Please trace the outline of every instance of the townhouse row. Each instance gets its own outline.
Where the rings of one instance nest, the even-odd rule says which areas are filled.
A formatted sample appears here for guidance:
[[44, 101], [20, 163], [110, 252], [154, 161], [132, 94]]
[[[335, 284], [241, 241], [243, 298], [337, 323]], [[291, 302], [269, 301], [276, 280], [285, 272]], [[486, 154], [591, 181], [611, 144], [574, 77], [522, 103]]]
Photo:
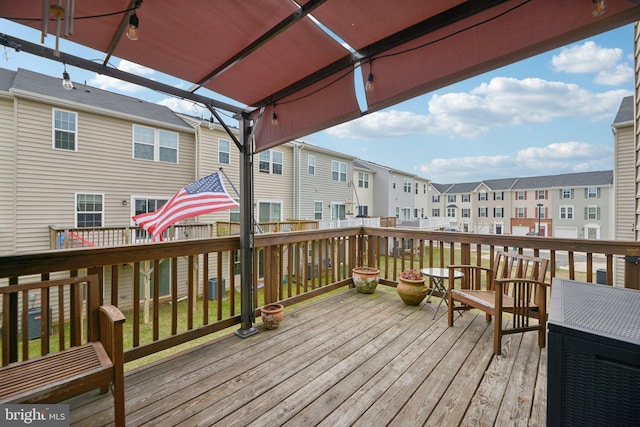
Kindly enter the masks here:
[[[0, 160], [0, 254], [19, 253], [49, 249], [49, 227], [120, 227], [133, 225], [131, 216], [155, 210], [186, 184], [222, 168], [228, 180], [227, 189], [233, 197], [239, 182], [239, 154], [231, 137], [217, 124], [208, 119], [176, 114], [166, 107], [76, 83], [73, 90], [65, 90], [58, 79], [23, 69], [16, 71], [0, 69], [0, 142], [4, 155]], [[444, 229], [478, 233], [517, 234], [536, 233], [566, 237], [610, 238], [612, 171], [543, 177], [521, 178], [443, 185], [413, 174], [298, 141], [294, 141], [256, 154], [254, 160], [254, 216], [260, 222], [308, 219], [319, 221], [323, 227], [337, 227], [350, 219], [374, 225], [377, 217], [395, 217], [399, 226]], [[209, 223], [239, 220], [239, 212], [235, 210], [205, 215], [190, 221]]]

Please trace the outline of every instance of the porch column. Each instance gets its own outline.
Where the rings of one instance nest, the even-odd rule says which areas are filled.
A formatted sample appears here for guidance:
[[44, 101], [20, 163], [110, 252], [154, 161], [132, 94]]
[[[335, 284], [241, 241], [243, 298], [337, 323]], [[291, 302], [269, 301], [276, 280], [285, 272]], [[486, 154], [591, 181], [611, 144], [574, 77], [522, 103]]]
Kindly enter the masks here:
[[240, 227], [241, 265], [241, 327], [234, 333], [243, 338], [256, 334], [258, 330], [253, 327], [255, 316], [253, 305], [252, 293], [253, 289], [252, 285], [253, 271], [254, 247], [253, 202], [253, 166], [252, 162], [253, 146], [251, 139], [250, 119], [248, 115], [242, 114], [239, 118], [239, 135], [241, 143], [240, 152]]

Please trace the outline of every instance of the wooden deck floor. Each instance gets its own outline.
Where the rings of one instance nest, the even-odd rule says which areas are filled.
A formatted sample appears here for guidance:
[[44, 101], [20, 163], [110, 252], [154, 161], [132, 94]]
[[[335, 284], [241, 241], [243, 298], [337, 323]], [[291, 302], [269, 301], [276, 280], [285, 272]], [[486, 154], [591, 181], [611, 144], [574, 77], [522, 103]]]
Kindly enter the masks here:
[[[380, 286], [374, 295], [363, 295], [351, 290], [327, 298], [297, 310], [287, 312], [279, 330], [267, 331], [259, 325], [260, 333], [245, 339], [231, 335], [128, 373], [126, 377], [126, 401], [127, 425], [193, 426], [198, 425], [242, 426], [246, 425], [333, 426], [409, 426], [426, 425], [449, 426], [460, 425], [489, 426], [546, 425], [546, 350], [538, 350], [536, 333], [510, 335], [504, 338], [502, 356], [492, 356], [492, 328], [481, 313], [470, 312], [457, 319], [453, 328], [448, 328], [444, 303], [434, 321], [431, 303], [421, 308], [405, 306], [393, 289]], [[70, 400], [72, 425], [107, 425], [114, 421], [111, 394], [90, 393]]]

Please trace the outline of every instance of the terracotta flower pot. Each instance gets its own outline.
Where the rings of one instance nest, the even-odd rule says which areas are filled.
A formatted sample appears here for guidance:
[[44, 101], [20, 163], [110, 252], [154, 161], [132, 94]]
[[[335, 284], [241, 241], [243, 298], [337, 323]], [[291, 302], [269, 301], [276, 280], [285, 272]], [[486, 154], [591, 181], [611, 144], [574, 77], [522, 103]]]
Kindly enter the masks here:
[[267, 329], [277, 329], [279, 326], [283, 316], [283, 312], [284, 306], [281, 304], [277, 304], [269, 304], [261, 307], [261, 316], [263, 323]]
[[356, 267], [352, 269], [352, 279], [355, 286], [358, 292], [368, 294], [374, 293], [375, 290], [379, 282], [380, 274], [380, 269], [373, 267]]
[[397, 285], [397, 292], [405, 304], [413, 306], [417, 306], [424, 300], [429, 290], [425, 284], [425, 279], [412, 280], [399, 278], [399, 281]]

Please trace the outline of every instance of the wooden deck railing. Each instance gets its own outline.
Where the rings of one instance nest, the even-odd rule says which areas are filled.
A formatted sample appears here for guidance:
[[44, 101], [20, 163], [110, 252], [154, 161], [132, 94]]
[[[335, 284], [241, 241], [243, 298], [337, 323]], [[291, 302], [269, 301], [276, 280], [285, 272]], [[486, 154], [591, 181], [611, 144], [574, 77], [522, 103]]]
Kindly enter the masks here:
[[[136, 226], [132, 227], [106, 227], [84, 228], [63, 228], [49, 225], [50, 249], [59, 249], [120, 246], [134, 244], [151, 243], [151, 237], [146, 231]], [[209, 238], [214, 236], [213, 231], [216, 224], [198, 223], [191, 224], [180, 224], [170, 226], [166, 232], [166, 240], [170, 241]]]
[[[0, 286], [73, 276], [86, 273], [99, 275], [102, 295], [106, 301], [119, 307], [126, 314], [125, 335], [125, 361], [134, 360], [240, 323], [240, 294], [239, 257], [240, 241], [237, 236], [204, 239], [171, 241], [164, 243], [94, 248], [69, 249], [0, 257]], [[453, 263], [490, 263], [496, 250], [508, 249], [528, 252], [551, 259], [550, 278], [557, 276], [591, 282], [595, 281], [597, 271], [606, 270], [606, 283], [613, 284], [613, 268], [616, 257], [640, 257], [640, 246], [635, 242], [602, 241], [502, 236], [381, 228], [345, 228], [256, 235], [252, 298], [255, 309], [270, 302], [280, 301], [287, 305], [351, 284], [351, 269], [358, 265], [378, 266], [381, 270], [381, 283], [393, 286], [400, 272], [405, 268], [444, 267]], [[638, 263], [625, 262], [629, 279], [623, 285], [638, 288]], [[16, 310], [24, 305], [19, 302], [1, 306], [5, 310]], [[59, 306], [53, 294], [48, 305], [56, 310]]]

